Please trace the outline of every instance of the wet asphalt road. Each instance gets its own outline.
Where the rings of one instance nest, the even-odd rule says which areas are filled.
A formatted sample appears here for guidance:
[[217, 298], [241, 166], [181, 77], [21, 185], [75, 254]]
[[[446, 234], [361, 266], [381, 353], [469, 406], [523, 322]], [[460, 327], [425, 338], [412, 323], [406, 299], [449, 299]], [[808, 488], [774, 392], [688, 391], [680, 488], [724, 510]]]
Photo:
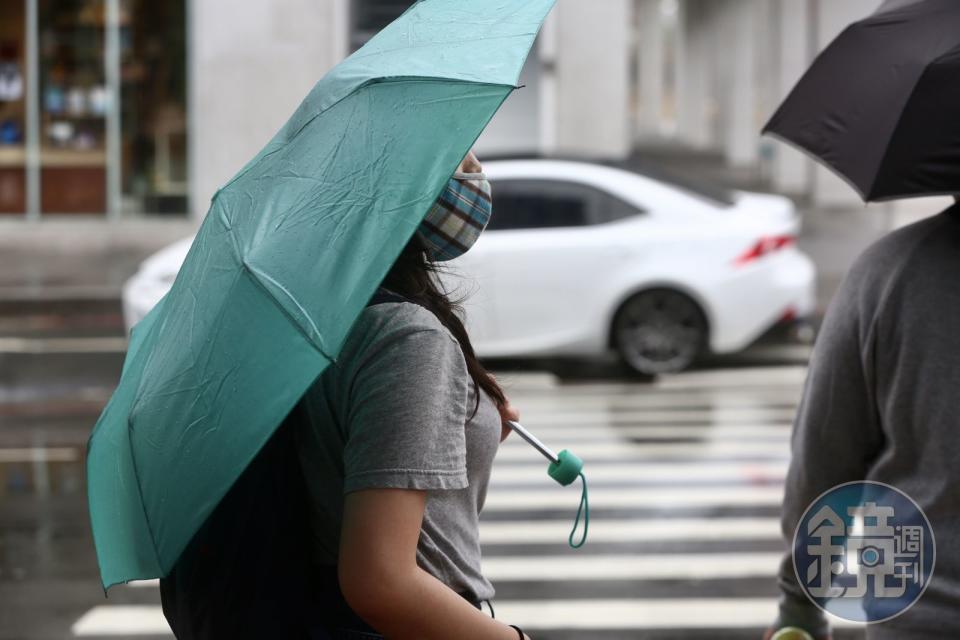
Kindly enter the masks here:
[[[589, 543], [577, 552], [565, 545], [579, 496], [576, 488], [561, 489], [546, 479], [544, 461], [517, 437], [510, 438], [499, 454], [483, 523], [485, 570], [497, 586], [496, 616], [524, 627], [536, 638], [757, 638], [774, 610], [776, 561], [783, 548], [776, 518], [787, 458], [787, 438], [804, 373], [802, 348], [790, 347], [707, 363], [696, 371], [651, 382], [623, 378], [606, 362], [491, 363], [526, 425], [555, 449], [569, 448], [587, 459], [593, 509]], [[0, 320], [0, 463], [0, 640], [29, 640], [73, 638], [167, 638], [155, 584], [117, 587], [105, 598], [100, 588], [86, 512], [83, 463], [87, 436], [118, 378], [122, 360], [122, 339], [117, 338], [118, 307], [112, 302], [91, 306], [65, 324], [50, 310]], [[839, 630], [836, 638], [860, 638], [860, 630]], [[545, 363], [562, 378], [543, 370]]]

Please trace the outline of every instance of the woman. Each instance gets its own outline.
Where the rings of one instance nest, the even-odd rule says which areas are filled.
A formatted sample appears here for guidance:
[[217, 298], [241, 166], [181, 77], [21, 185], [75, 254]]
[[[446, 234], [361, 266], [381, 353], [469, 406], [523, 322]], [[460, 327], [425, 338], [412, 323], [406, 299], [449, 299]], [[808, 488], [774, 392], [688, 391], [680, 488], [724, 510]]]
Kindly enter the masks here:
[[[322, 374], [302, 399], [307, 418], [297, 432], [297, 449], [310, 494], [314, 560], [320, 574], [322, 609], [330, 614], [317, 631], [341, 638], [493, 639], [512, 640], [527, 638], [519, 628], [503, 624], [480, 611], [480, 603], [493, 597], [493, 588], [480, 571], [478, 522], [496, 449], [509, 432], [504, 420], [520, 419], [493, 377], [478, 362], [458, 313], [463, 311], [438, 285], [436, 263], [466, 251], [485, 225], [490, 212], [489, 186], [472, 151], [462, 162], [446, 190], [383, 280], [380, 290], [399, 297], [366, 307], [354, 325], [336, 361]], [[470, 224], [440, 243], [444, 231], [465, 223]]]

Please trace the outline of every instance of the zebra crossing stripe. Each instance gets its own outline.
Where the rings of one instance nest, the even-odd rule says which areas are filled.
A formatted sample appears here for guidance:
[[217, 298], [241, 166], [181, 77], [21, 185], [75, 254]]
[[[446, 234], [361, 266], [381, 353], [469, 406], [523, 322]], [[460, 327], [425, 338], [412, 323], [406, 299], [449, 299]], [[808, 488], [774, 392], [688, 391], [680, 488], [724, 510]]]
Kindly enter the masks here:
[[[721, 457], [725, 459], [738, 456], [759, 456], [785, 460], [789, 455], [789, 442], [712, 441], [691, 443], [663, 444], [636, 443], [625, 441], [600, 443], [590, 442], [577, 444], [575, 448], [577, 454], [588, 464], [593, 460], [610, 460], [680, 458], [702, 458]], [[518, 438], [514, 440], [509, 439], [502, 444], [497, 454], [498, 460], [534, 460], [540, 455], [526, 443]], [[562, 448], [565, 440], [557, 439], [549, 443], [553, 448]]]
[[522, 557], [513, 556], [482, 559], [482, 573], [494, 583], [508, 581], [541, 582], [553, 581], [640, 580], [684, 580], [727, 579], [749, 577], [768, 577], [772, 580], [777, 574], [783, 555], [779, 553], [656, 553], [658, 554], [574, 555]]
[[[590, 539], [594, 543], [655, 541], [756, 540], [781, 539], [779, 519], [773, 518], [669, 518], [657, 520], [606, 520], [597, 518], [591, 522]], [[525, 521], [481, 522], [480, 538], [482, 545], [497, 544], [525, 544], [538, 543], [549, 544], [565, 538], [569, 532], [570, 526], [567, 521]]]
[[580, 408], [620, 409], [666, 409], [706, 407], [712, 409], [787, 408], [796, 408], [800, 395], [799, 390], [772, 390], [759, 396], [755, 394], [739, 394], [735, 392], [715, 393], [678, 393], [648, 392], [635, 389], [628, 395], [612, 395], [573, 393], [539, 394], [517, 393], [511, 394], [506, 390], [511, 398], [521, 400], [524, 407], [530, 407], [537, 410], [568, 406]]
[[[786, 476], [787, 465], [785, 461], [775, 462], [687, 462], [665, 463], [659, 462], [598, 464], [588, 468], [588, 478], [592, 486], [598, 486], [604, 482], [635, 483], [643, 482], [652, 483], [705, 481], [720, 483], [733, 481], [748, 482], [781, 481]], [[557, 485], [545, 474], [545, 461], [536, 460], [529, 463], [495, 463], [492, 474], [490, 488], [491, 492], [512, 489], [518, 484], [537, 484], [552, 488]]]
[[548, 425], [573, 424], [578, 425], [594, 423], [662, 424], [694, 422], [705, 425], [732, 423], [737, 424], [762, 422], [791, 423], [796, 413], [795, 409], [768, 409], [764, 410], [746, 409], [692, 410], [662, 411], [633, 410], [625, 411], [563, 409], [549, 410], [525, 411], [521, 399], [510, 399], [520, 411], [523, 424], [541, 424]]
[[[695, 599], [573, 599], [551, 600], [496, 600], [497, 618], [518, 625], [529, 631], [548, 629], [594, 630], [687, 629], [762, 629], [772, 622], [778, 610], [775, 598], [699, 598]], [[95, 607], [78, 619], [72, 627], [73, 636], [120, 636], [124, 637], [172, 635], [159, 606], [116, 605]], [[862, 626], [830, 615], [831, 626], [849, 628]]]
[[[772, 623], [777, 613], [777, 601], [773, 598], [699, 598], [695, 599], [608, 599], [495, 601], [497, 617], [528, 630], [549, 629], [579, 630], [700, 629], [764, 629]], [[863, 627], [863, 625], [828, 616], [834, 627]]]
[[689, 425], [659, 426], [612, 426], [608, 424], [588, 425], [547, 426], [535, 427], [531, 425], [540, 439], [563, 438], [570, 440], [580, 440], [603, 441], [611, 439], [634, 438], [641, 438], [653, 440], [669, 440], [681, 438], [697, 438], [708, 440], [764, 439], [769, 440], [789, 439], [792, 427], [788, 424], [753, 425], [741, 426], [697, 426]]
[[[765, 487], [712, 487], [706, 487], [670, 487], [640, 488], [600, 487], [590, 493], [591, 508], [643, 508], [654, 507], [664, 509], [688, 507], [765, 506], [780, 506], [784, 490], [781, 486]], [[522, 490], [495, 492], [488, 495], [483, 513], [494, 511], [535, 511], [570, 507], [575, 502], [570, 491], [559, 490], [554, 487], [549, 490]]]
[[806, 379], [807, 367], [802, 365], [792, 366], [754, 367], [747, 369], [719, 369], [707, 371], [692, 371], [661, 377], [653, 386], [656, 390], [727, 389], [731, 387], [740, 390], [752, 388], [800, 387]]
[[101, 636], [112, 635], [125, 637], [141, 635], [173, 635], [160, 606], [144, 605], [100, 605], [89, 610], [72, 625], [71, 631], [74, 636]]

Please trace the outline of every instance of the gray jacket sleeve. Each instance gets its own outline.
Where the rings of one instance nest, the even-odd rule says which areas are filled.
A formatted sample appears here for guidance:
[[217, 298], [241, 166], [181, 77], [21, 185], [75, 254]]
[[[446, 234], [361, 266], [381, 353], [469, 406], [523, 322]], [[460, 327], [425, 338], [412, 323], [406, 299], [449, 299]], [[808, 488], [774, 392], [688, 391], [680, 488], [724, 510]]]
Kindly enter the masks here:
[[825, 616], [806, 596], [798, 582], [793, 563], [791, 549], [796, 528], [808, 506], [823, 493], [838, 484], [863, 479], [884, 442], [874, 392], [874, 335], [877, 304], [874, 287], [870, 286], [871, 256], [869, 250], [852, 268], [831, 303], [818, 336], [791, 437], [792, 456], [786, 479], [781, 525], [787, 548], [779, 571], [778, 582], [781, 593], [777, 626], [795, 626], [806, 630], [816, 637], [823, 637], [829, 632]]

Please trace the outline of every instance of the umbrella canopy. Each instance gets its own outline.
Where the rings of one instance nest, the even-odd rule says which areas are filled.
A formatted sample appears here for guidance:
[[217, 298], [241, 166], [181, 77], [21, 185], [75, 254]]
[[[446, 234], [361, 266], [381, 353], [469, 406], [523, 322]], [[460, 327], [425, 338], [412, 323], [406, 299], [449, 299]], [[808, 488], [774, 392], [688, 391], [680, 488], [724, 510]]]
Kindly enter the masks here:
[[873, 15], [848, 27], [822, 52], [763, 130], [805, 150], [847, 180], [867, 202], [905, 197], [960, 193], [960, 52], [960, 3], [955, 0], [889, 0]]
[[493, 0], [478, 4], [452, 0], [421, 0], [318, 82], [277, 135], [216, 194], [172, 289], [134, 330], [121, 379], [91, 434], [87, 460], [89, 509], [103, 585], [166, 576], [190, 539], [314, 379], [336, 358], [350, 328], [478, 135], [516, 85], [522, 65], [553, 0]]

